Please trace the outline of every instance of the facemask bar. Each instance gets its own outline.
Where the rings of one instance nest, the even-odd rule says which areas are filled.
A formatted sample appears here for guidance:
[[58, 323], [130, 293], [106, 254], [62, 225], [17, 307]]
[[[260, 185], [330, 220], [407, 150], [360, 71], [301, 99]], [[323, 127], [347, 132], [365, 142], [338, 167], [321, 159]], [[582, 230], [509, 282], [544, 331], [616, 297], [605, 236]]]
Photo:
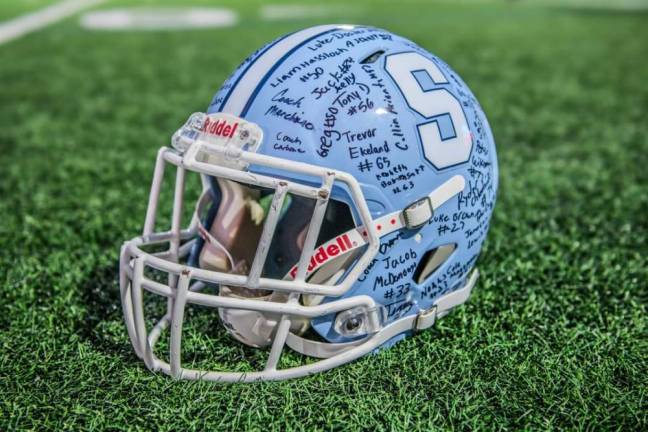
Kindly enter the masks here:
[[[289, 378], [316, 372], [348, 362], [368, 352], [363, 351], [352, 357], [346, 354], [342, 357], [328, 359], [326, 363], [334, 363], [327, 367], [320, 362], [305, 366], [277, 371], [276, 366], [286, 338], [288, 328], [284, 329], [282, 334], [281, 323], [288, 322], [291, 316], [311, 318], [331, 314], [358, 307], [368, 310], [376, 308], [373, 300], [367, 296], [359, 296], [314, 306], [303, 306], [297, 302], [275, 303], [258, 300], [242, 299], [199, 293], [203, 285], [199, 280], [190, 285], [193, 279], [191, 269], [186, 269], [177, 274], [177, 284], [175, 288], [150, 280], [144, 276], [145, 266], [156, 267], [150, 263], [151, 255], [143, 255], [133, 259], [126, 245], [122, 251], [122, 298], [127, 325], [136, 353], [142, 358], [149, 369], [163, 372], [178, 378], [215, 380], [220, 381], [246, 381]], [[269, 358], [263, 372], [244, 373], [226, 372], [208, 372], [184, 368], [181, 364], [181, 342], [184, 314], [187, 303], [219, 308], [241, 309], [283, 314], [277, 330]], [[163, 318], [147, 334], [144, 316], [143, 297], [143, 289], [155, 294], [167, 297], [171, 306]], [[161, 334], [171, 324], [169, 364], [155, 356], [153, 350]]]
[[[177, 166], [177, 170], [171, 232], [174, 240], [170, 252], [171, 257], [175, 256], [179, 247], [181, 230], [180, 223], [183, 200], [185, 170], [197, 172], [205, 176], [213, 176], [275, 190], [271, 210], [267, 216], [257, 252], [248, 276], [195, 269], [193, 275], [207, 282], [251, 288], [337, 297], [346, 293], [375, 256], [379, 247], [379, 238], [360, 187], [354, 177], [346, 173], [303, 163], [285, 160], [238, 149], [235, 155], [230, 149], [197, 140], [183, 156], [167, 148], [163, 148], [158, 155], [143, 237], [151, 236], [154, 226], [165, 161]], [[308, 265], [315, 248], [316, 242], [334, 181], [338, 181], [347, 185], [361, 222], [366, 232], [367, 247], [344, 279], [335, 285], [314, 284], [305, 281]], [[283, 280], [260, 277], [271, 240], [277, 225], [281, 207], [287, 193], [301, 196], [315, 200], [316, 204], [294, 280]], [[258, 174], [200, 161], [198, 157], [202, 151], [242, 162], [320, 178], [322, 183], [319, 188]], [[195, 231], [198, 221], [194, 220], [189, 228]]]
[[[311, 306], [300, 305], [299, 297], [302, 293], [326, 296], [340, 296], [346, 292], [377, 253], [379, 244], [376, 229], [357, 181], [348, 174], [311, 165], [279, 159], [246, 151], [211, 145], [207, 142], [196, 141], [183, 155], [164, 147], [158, 153], [143, 235], [128, 242], [122, 248], [120, 281], [122, 301], [128, 332], [136, 352], [152, 370], [159, 370], [179, 378], [237, 381], [290, 378], [327, 369], [348, 362], [374, 349], [363, 345], [362, 351], [350, 346], [348, 351], [311, 365], [282, 370], [276, 368], [290, 329], [290, 321], [293, 316], [313, 318], [352, 309], [364, 310], [379, 323], [381, 312], [369, 296], [358, 296]], [[253, 263], [247, 276], [218, 272], [183, 265], [178, 262], [188, 254], [198, 231], [199, 219], [195, 212], [188, 229], [181, 229], [181, 218], [186, 169], [200, 173], [203, 180], [203, 193], [200, 200], [209, 199], [206, 176], [214, 176], [275, 190]], [[252, 373], [207, 372], [182, 368], [180, 361], [181, 333], [186, 302], [212, 307], [250, 310], [277, 314], [279, 318], [265, 371]], [[306, 282], [308, 266], [315, 247], [333, 185], [336, 180], [347, 185], [363, 226], [367, 227], [367, 246], [345, 278], [336, 285], [325, 285]], [[316, 203], [294, 278], [290, 281], [260, 277], [278, 220], [283, 201], [288, 193], [314, 199]], [[254, 174], [231, 167], [205, 162], [204, 154], [211, 154], [245, 164], [252, 164], [321, 178], [321, 187], [312, 187], [267, 176]], [[287, 303], [225, 297], [198, 292], [207, 283], [240, 286], [255, 289], [284, 291], [290, 293]], [[154, 232], [161, 185], [166, 162], [177, 166], [171, 229], [165, 232]], [[151, 332], [147, 334], [144, 318], [143, 289], [168, 298], [167, 313], [154, 327]], [[153, 353], [153, 346], [171, 323], [170, 364], [158, 359]], [[146, 266], [169, 274], [167, 285], [146, 278], [144, 272]], [[169, 250], [153, 254], [144, 252], [140, 246], [169, 242]]]
[[[198, 292], [204, 285], [200, 280], [191, 284], [193, 270], [186, 268], [172, 275], [178, 279], [175, 288], [147, 279], [144, 275], [145, 266], [157, 267], [150, 262], [160, 259], [148, 254], [134, 256], [130, 250], [131, 242], [141, 242], [141, 237], [124, 245], [122, 249], [120, 283], [123, 308], [128, 330], [134, 349], [150, 370], [159, 371], [177, 378], [226, 382], [247, 382], [265, 380], [279, 380], [300, 377], [327, 370], [359, 358], [380, 347], [383, 343], [404, 332], [421, 330], [431, 327], [436, 320], [467, 300], [478, 276], [475, 269], [463, 287], [438, 299], [432, 308], [416, 315], [403, 318], [385, 327], [378, 332], [357, 343], [346, 344], [343, 350], [335, 349], [329, 357], [311, 364], [280, 370], [276, 369], [277, 356], [271, 354], [263, 371], [251, 372], [210, 372], [181, 367], [181, 343], [183, 322], [186, 304], [190, 303], [217, 308], [222, 307], [236, 309], [257, 310], [263, 312], [280, 312], [284, 321], [286, 316], [299, 316], [311, 318], [363, 307], [367, 311], [375, 310], [375, 304], [369, 296], [357, 296], [314, 306], [304, 306], [297, 303], [272, 303], [263, 301], [233, 298], [204, 294]], [[153, 328], [150, 333], [146, 332], [143, 307], [143, 289], [167, 297], [169, 306], [167, 312]], [[152, 351], [162, 333], [171, 324], [169, 363], [157, 358]], [[316, 343], [303, 351], [315, 350], [307, 355], [319, 357], [328, 344]], [[169, 241], [171, 234], [167, 232], [150, 239], [156, 242]], [[279, 349], [276, 340], [281, 335], [277, 332], [272, 350]], [[180, 247], [180, 256], [188, 254], [188, 248]], [[285, 341], [285, 336], [279, 340]]]

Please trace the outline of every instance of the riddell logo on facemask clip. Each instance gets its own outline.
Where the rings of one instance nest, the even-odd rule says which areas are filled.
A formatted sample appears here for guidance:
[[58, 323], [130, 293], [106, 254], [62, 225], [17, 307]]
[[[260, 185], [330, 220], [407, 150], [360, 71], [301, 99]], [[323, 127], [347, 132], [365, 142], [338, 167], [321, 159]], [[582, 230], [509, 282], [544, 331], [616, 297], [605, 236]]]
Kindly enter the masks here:
[[228, 124], [226, 120], [217, 120], [215, 121], [209, 118], [207, 118], [202, 128], [202, 131], [212, 135], [230, 138], [232, 138], [239, 124], [238, 122], [232, 125]]
[[[344, 234], [336, 238], [335, 241], [327, 245], [320, 246], [311, 257], [307, 270], [309, 273], [333, 258], [351, 249], [352, 245], [350, 240], [348, 234]], [[297, 273], [298, 267], [294, 266], [289, 272], [290, 276], [294, 279]]]

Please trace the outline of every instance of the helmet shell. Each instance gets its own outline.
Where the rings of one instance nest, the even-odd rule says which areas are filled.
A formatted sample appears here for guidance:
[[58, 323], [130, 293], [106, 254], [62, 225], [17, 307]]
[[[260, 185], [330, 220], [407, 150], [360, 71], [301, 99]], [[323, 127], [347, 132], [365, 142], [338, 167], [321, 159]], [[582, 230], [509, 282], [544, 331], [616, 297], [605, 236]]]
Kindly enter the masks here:
[[[264, 130], [264, 139], [257, 153], [312, 164], [348, 172], [358, 180], [373, 218], [403, 209], [425, 196], [455, 175], [464, 176], [466, 188], [436, 210], [433, 219], [420, 228], [400, 230], [381, 237], [380, 252], [344, 297], [367, 295], [385, 307], [386, 323], [431, 307], [437, 297], [460, 287], [475, 264], [487, 232], [495, 201], [498, 182], [498, 171], [494, 139], [482, 108], [463, 80], [442, 60], [410, 41], [387, 31], [370, 27], [330, 26], [314, 31], [258, 73], [259, 65], [267, 61], [268, 51], [290, 35], [275, 40], [248, 57], [226, 81], [211, 102], [207, 113], [228, 112], [257, 124]], [[428, 277], [418, 284], [413, 276], [427, 252], [451, 243], [455, 245], [454, 252]], [[350, 340], [333, 329], [334, 315], [312, 320], [313, 327], [322, 337], [331, 342], [344, 342]], [[332, 196], [354, 207], [344, 187], [335, 185]], [[253, 89], [246, 100], [233, 100], [240, 85]], [[270, 174], [296, 181], [310, 182], [291, 173], [274, 171]], [[252, 165], [251, 171], [269, 173]]]

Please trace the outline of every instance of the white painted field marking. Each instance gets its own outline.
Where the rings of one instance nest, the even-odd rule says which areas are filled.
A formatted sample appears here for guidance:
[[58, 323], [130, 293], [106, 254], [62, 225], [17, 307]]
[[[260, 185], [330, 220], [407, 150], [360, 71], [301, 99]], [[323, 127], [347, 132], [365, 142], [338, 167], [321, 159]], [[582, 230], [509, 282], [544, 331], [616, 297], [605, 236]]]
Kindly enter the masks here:
[[262, 19], [270, 21], [288, 20], [292, 19], [309, 18], [319, 18], [332, 15], [353, 13], [358, 10], [354, 7], [343, 5], [332, 6], [323, 4], [272, 4], [261, 7], [260, 14]]
[[86, 29], [115, 31], [126, 30], [173, 30], [220, 27], [231, 26], [237, 24], [238, 16], [234, 11], [222, 8], [136, 8], [122, 8], [89, 12], [83, 15], [80, 20], [80, 25]]
[[618, 11], [623, 12], [643, 11], [648, 10], [648, 0], [617, 0], [613, 1], [607, 0], [546, 0], [543, 2], [538, 2], [538, 4], [571, 9], [584, 9]]
[[98, 5], [107, 0], [65, 0], [50, 6], [18, 17], [4, 22], [0, 22], [0, 45], [29, 33], [39, 30], [45, 27], [70, 16], [86, 8]]

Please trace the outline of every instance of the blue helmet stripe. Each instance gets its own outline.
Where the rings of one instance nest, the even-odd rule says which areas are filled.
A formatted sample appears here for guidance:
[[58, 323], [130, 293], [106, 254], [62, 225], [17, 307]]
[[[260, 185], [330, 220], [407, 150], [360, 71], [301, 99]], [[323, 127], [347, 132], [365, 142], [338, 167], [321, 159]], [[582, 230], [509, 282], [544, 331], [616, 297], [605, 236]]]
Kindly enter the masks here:
[[248, 70], [253, 66], [256, 61], [260, 58], [269, 50], [278, 43], [287, 38], [298, 32], [293, 32], [280, 37], [261, 49], [257, 56], [249, 62], [244, 71], [239, 75], [232, 87], [227, 93], [224, 97], [218, 108], [217, 112], [222, 112], [225, 104], [226, 104], [230, 96], [239, 83], [245, 76]]
[[255, 58], [241, 75], [230, 91], [224, 99], [219, 111], [239, 116], [243, 116], [247, 110], [251, 100], [256, 95], [259, 85], [265, 81], [267, 76], [291, 53], [300, 46], [321, 35], [339, 28], [339, 25], [322, 25], [299, 31], [278, 40]]

